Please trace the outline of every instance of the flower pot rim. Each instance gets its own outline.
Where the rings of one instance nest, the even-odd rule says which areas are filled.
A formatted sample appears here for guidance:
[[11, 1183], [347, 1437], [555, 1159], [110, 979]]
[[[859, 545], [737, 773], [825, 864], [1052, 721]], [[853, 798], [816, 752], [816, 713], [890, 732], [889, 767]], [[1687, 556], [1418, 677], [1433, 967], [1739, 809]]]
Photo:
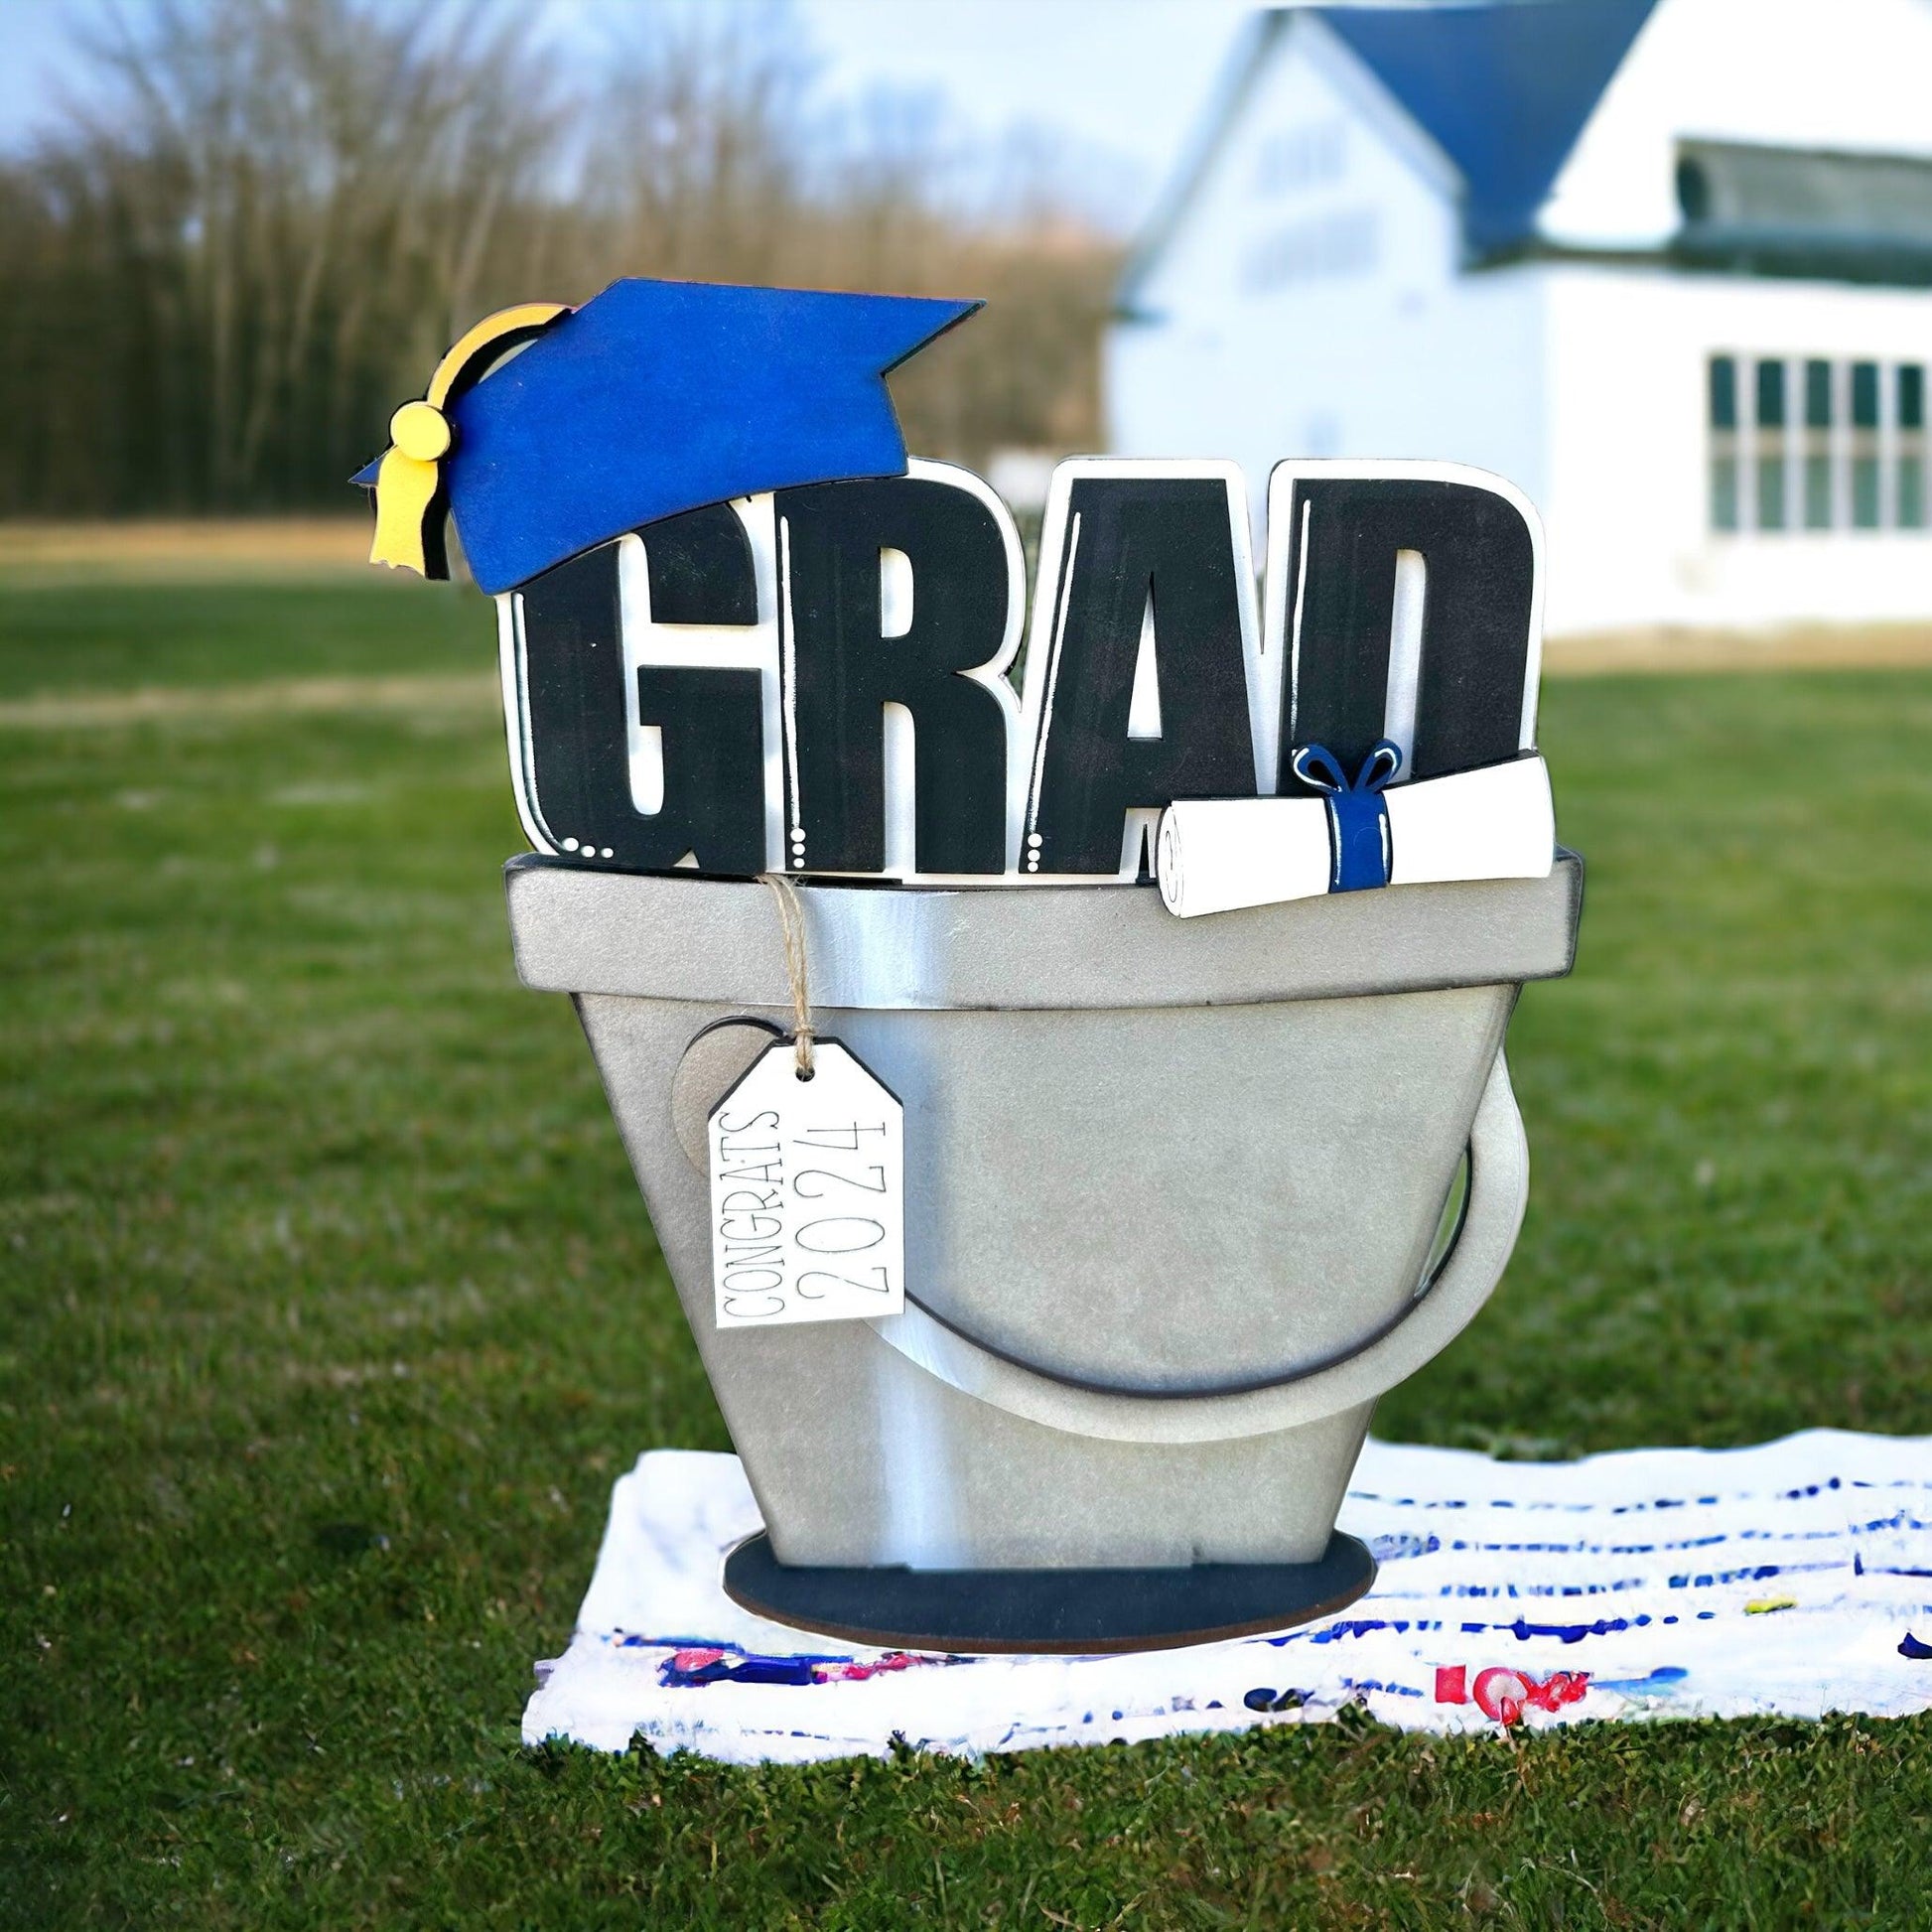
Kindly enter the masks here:
[[[795, 881], [803, 906], [814, 1009], [943, 1011], [1149, 1009], [1330, 999], [1564, 977], [1572, 968], [1583, 896], [1583, 860], [1563, 850], [1548, 878], [1411, 886], [1310, 898], [1183, 921], [1170, 914], [1151, 886], [915, 888], [820, 881]], [[505, 865], [516, 970], [531, 990], [695, 1002], [787, 1013], [792, 1005], [777, 908], [761, 882], [605, 872], [528, 854]]]

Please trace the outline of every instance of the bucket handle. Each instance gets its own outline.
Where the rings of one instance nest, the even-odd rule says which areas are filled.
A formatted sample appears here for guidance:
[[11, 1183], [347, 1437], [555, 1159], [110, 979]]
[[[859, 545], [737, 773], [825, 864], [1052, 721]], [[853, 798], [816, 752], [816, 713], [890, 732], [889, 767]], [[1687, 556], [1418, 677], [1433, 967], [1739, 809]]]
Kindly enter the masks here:
[[1489, 1299], [1513, 1251], [1528, 1197], [1528, 1149], [1503, 1054], [1498, 1049], [1470, 1128], [1467, 1204], [1453, 1244], [1432, 1283], [1380, 1330], [1344, 1354], [1265, 1386], [1218, 1394], [1166, 1396], [1103, 1390], [1067, 1381], [994, 1353], [915, 1305], [869, 1323], [876, 1333], [903, 1356], [958, 1391], [1059, 1432], [1130, 1443], [1202, 1443], [1258, 1436], [1312, 1423], [1371, 1402], [1422, 1367], [1459, 1334]]

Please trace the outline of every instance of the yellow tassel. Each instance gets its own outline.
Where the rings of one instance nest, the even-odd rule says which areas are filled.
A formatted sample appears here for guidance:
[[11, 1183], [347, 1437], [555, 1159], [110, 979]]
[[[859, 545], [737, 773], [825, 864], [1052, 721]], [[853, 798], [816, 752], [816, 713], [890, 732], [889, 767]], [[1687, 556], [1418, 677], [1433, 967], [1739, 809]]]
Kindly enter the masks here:
[[381, 459], [374, 492], [376, 525], [369, 562], [412, 570], [425, 577], [447, 577], [441, 537], [443, 511], [441, 461], [454, 445], [454, 430], [444, 410], [456, 394], [472, 385], [494, 359], [522, 341], [530, 340], [567, 311], [565, 304], [533, 303], [502, 310], [474, 326], [440, 361], [425, 399], [402, 404], [390, 421], [392, 446]]
[[431, 576], [431, 517], [439, 515], [440, 459], [453, 442], [447, 418], [429, 402], [412, 402], [398, 409], [391, 421], [392, 448], [381, 459], [375, 491], [376, 524], [369, 562], [410, 569], [425, 577]]
[[418, 461], [393, 448], [381, 460], [375, 491], [376, 526], [369, 557], [371, 563], [409, 569], [425, 577], [429, 576], [425, 525], [438, 490], [440, 475], [436, 463]]
[[416, 460], [393, 448], [381, 460], [375, 491], [376, 526], [369, 557], [371, 563], [409, 569], [427, 578], [430, 570], [425, 552], [425, 524], [440, 482], [437, 465]]

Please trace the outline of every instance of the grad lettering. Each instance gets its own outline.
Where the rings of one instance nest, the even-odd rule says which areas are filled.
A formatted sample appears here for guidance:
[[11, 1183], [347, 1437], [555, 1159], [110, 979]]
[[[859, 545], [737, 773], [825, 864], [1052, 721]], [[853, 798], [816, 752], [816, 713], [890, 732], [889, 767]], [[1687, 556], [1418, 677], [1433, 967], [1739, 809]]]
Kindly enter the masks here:
[[[669, 519], [544, 572], [507, 603], [524, 815], [539, 843], [575, 861], [643, 872], [692, 863], [711, 873], [880, 874], [926, 879], [1136, 878], [1154, 818], [1173, 800], [1306, 789], [1289, 762], [1297, 747], [1324, 744], [1351, 777], [1385, 735], [1403, 750], [1400, 781], [1494, 763], [1533, 748], [1542, 548], [1533, 510], [1501, 481], [1450, 464], [1283, 464], [1270, 481], [1266, 652], [1256, 619], [1242, 480], [1232, 464], [1080, 458], [1054, 472], [1042, 540], [1023, 708], [1005, 674], [1018, 646], [1025, 593], [1013, 520], [987, 485], [960, 469], [914, 461], [904, 477], [812, 485]], [[733, 1177], [763, 1179], [766, 1150], [745, 1150]]]
[[[1042, 551], [1027, 676], [1027, 714], [1035, 739], [1022, 859], [1023, 873], [1120, 874], [1129, 812], [1155, 813], [1175, 799], [1253, 795], [1257, 787], [1251, 710], [1256, 630], [1240, 483], [1218, 467], [1154, 467], [1094, 461], [1064, 465], [1057, 474]], [[1139, 837], [1124, 857], [1130, 878], [1139, 860]], [[1137, 682], [1148, 718], [1135, 718]]]
[[[788, 867], [798, 870], [879, 872], [888, 865], [887, 706], [903, 707], [912, 733], [913, 868], [923, 874], [999, 874], [1008, 866], [1008, 763], [1018, 710], [1002, 672], [1017, 643], [1023, 598], [1017, 535], [998, 497], [967, 473], [919, 463], [906, 478], [821, 484], [777, 492], [782, 682], [785, 714]], [[886, 609], [889, 580], [897, 609]]]
[[1405, 752], [1400, 778], [1424, 778], [1501, 761], [1534, 744], [1532, 662], [1538, 560], [1534, 528], [1520, 501], [1491, 483], [1462, 481], [1449, 474], [1392, 474], [1390, 465], [1357, 471], [1341, 464], [1282, 467], [1270, 484], [1270, 582], [1281, 586], [1282, 635], [1270, 641], [1295, 668], [1282, 688], [1278, 787], [1289, 795], [1309, 791], [1290, 766], [1295, 748], [1314, 743], [1328, 747], [1351, 777], [1379, 738], [1391, 736]]
[[[618, 544], [610, 543], [540, 575], [519, 592], [522, 705], [527, 729], [527, 785], [530, 808], [555, 847], [583, 860], [628, 870], [663, 870], [692, 853], [702, 871], [756, 875], [765, 864], [761, 688], [758, 672], [696, 663], [638, 667], [634, 695], [636, 725], [659, 733], [663, 777], [662, 805], [652, 814], [637, 810], [630, 775], [630, 696], [626, 688]], [[750, 549], [735, 513], [721, 505], [653, 525], [643, 534], [654, 602], [661, 593], [684, 621], [742, 622], [755, 590]]]

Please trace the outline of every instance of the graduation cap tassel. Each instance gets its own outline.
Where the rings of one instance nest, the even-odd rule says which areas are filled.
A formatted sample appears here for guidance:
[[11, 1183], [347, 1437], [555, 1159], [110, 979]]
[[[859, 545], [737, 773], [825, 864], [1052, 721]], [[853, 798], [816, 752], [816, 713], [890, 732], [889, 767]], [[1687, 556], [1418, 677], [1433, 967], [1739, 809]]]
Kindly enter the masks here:
[[375, 531], [369, 561], [409, 569], [427, 578], [448, 578], [443, 532], [447, 503], [441, 461], [453, 447], [456, 433], [446, 411], [508, 350], [537, 336], [568, 311], [566, 304], [530, 303], [501, 310], [472, 327], [439, 362], [424, 399], [403, 403], [390, 420], [391, 447], [377, 464], [373, 481]]
[[438, 459], [449, 448], [451, 437], [447, 419], [432, 405], [424, 401], [410, 403], [397, 410], [391, 421], [392, 448], [381, 458], [374, 495], [376, 524], [369, 561], [409, 569], [425, 577], [447, 577], [447, 564], [440, 559], [432, 570], [429, 552], [436, 546], [428, 528], [440, 489]]

